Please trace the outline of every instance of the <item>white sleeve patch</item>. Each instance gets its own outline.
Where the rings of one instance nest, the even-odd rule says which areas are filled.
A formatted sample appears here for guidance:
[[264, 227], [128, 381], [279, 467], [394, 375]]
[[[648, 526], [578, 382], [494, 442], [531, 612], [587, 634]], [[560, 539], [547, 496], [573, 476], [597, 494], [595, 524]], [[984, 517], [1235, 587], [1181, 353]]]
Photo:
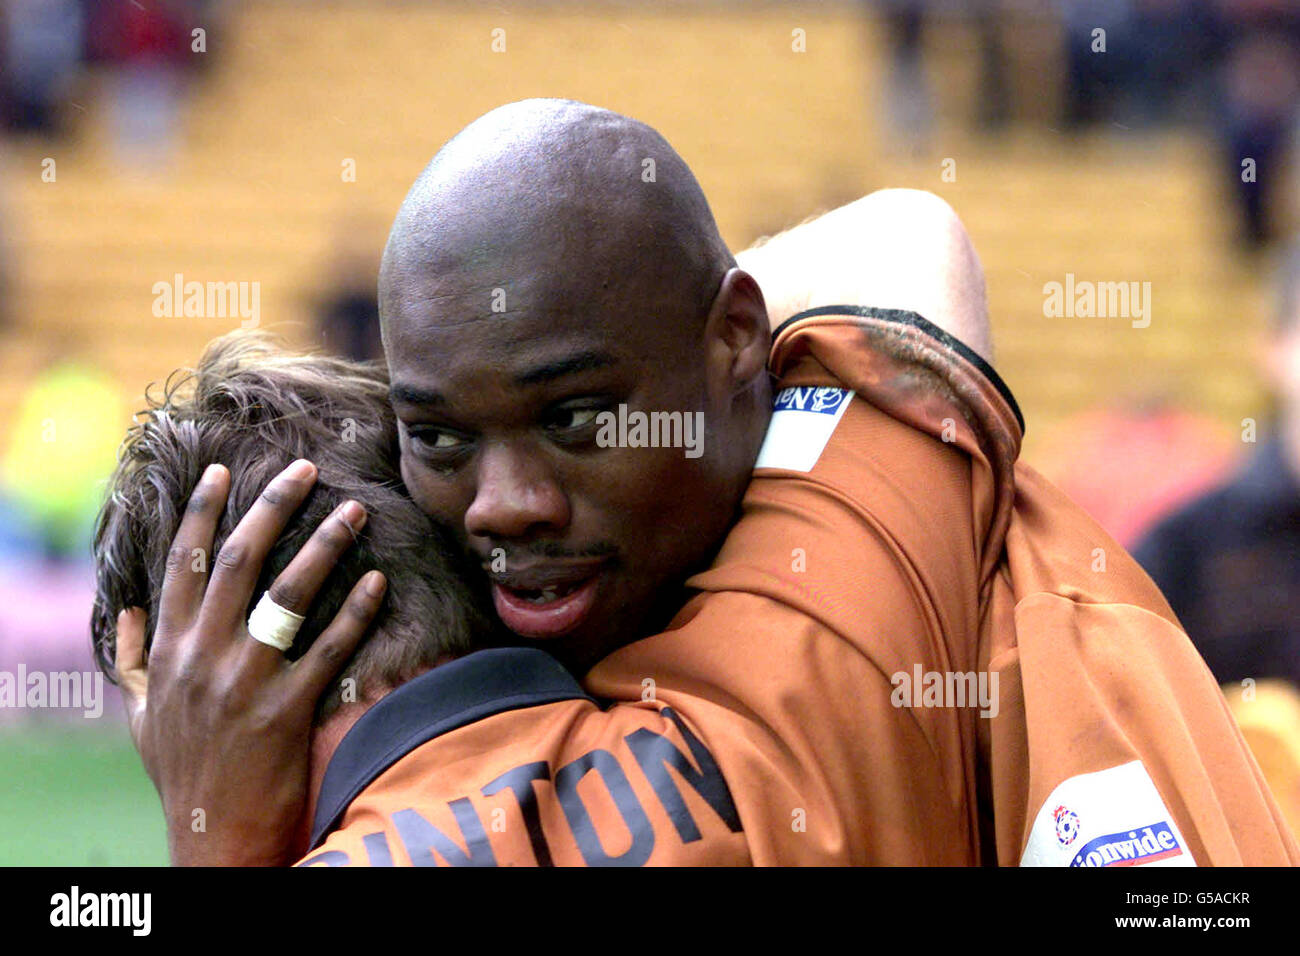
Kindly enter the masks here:
[[812, 470], [854, 395], [853, 391], [841, 388], [808, 386], [782, 389], [775, 397], [773, 414], [754, 468], [776, 468], [805, 472]]
[[1166, 866], [1196, 866], [1193, 857], [1141, 761], [1137, 760], [1105, 770], [1071, 777], [1056, 787], [1036, 816], [1020, 866], [1042, 866], [1117, 867], [1143, 865]]

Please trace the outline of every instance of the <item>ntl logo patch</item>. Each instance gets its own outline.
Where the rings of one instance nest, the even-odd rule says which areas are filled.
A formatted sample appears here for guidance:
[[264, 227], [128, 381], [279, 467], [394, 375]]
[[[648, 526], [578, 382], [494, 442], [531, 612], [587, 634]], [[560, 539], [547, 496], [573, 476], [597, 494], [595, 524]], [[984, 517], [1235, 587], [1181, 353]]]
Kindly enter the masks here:
[[1070, 863], [1070, 867], [1104, 867], [1140, 865], [1182, 855], [1183, 851], [1168, 822], [1161, 822], [1126, 833], [1112, 833], [1095, 838], [1084, 845]]
[[848, 390], [834, 387], [789, 387], [781, 390], [776, 396], [774, 402], [774, 412], [789, 411], [805, 411], [829, 415], [834, 414], [849, 393]]
[[775, 468], [807, 472], [814, 468], [854, 395], [852, 390], [833, 387], [799, 386], [782, 388], [775, 396], [773, 414], [754, 468]]

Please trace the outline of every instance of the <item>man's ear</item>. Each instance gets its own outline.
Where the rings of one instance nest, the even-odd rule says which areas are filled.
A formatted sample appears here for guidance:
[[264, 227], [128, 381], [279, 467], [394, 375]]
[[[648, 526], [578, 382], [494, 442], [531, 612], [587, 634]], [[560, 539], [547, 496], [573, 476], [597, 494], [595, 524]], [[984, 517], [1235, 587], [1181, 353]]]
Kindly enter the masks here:
[[771, 342], [771, 333], [762, 292], [752, 275], [734, 266], [726, 273], [711, 308], [705, 327], [705, 340], [712, 381], [726, 381], [728, 397], [753, 385], [754, 379], [765, 373]]

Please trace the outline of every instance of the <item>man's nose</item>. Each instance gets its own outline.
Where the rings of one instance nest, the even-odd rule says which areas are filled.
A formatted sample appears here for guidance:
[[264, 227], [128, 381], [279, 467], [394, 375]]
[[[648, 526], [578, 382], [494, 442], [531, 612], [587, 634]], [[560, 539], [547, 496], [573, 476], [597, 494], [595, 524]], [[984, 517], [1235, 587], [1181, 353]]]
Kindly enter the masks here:
[[570, 518], [568, 501], [555, 474], [538, 456], [507, 445], [493, 445], [483, 450], [479, 459], [475, 497], [465, 516], [465, 528], [469, 535], [497, 538], [522, 538], [540, 530], [558, 530], [567, 526]]

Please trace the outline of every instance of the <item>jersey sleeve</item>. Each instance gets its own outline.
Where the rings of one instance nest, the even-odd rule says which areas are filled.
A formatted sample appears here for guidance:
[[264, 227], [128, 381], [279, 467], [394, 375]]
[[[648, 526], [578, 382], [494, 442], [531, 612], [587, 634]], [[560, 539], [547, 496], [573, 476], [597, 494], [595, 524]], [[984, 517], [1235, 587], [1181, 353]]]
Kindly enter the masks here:
[[1054, 866], [1285, 865], [1300, 862], [1296, 843], [1232, 717], [1218, 685], [1151, 579], [1096, 523], [1027, 465], [1017, 468], [1018, 501], [1008, 534], [1006, 568], [989, 605], [986, 667], [1001, 677], [1003, 712], [984, 730], [998, 863]]
[[755, 863], [978, 863], [975, 739], [978, 713], [997, 706], [975, 674], [982, 599], [994, 573], [1013, 492], [1008, 480], [1021, 434], [1016, 411], [969, 350], [959, 351], [934, 326], [911, 314], [840, 307], [799, 316], [776, 334], [770, 367], [778, 377], [774, 415], [741, 514], [712, 567], [687, 582], [697, 593], [665, 632], [627, 646], [587, 674], [586, 688], [600, 698], [629, 699], [649, 681], [658, 702], [674, 708], [714, 754], [732, 791]]

